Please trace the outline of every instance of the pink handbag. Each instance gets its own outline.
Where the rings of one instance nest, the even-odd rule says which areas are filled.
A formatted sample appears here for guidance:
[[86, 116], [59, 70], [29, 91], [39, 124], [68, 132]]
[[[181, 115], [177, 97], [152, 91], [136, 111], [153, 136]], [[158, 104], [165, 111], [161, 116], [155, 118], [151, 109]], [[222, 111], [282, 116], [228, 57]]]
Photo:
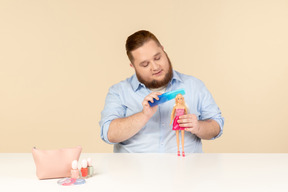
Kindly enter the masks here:
[[79, 146], [75, 148], [69, 148], [53, 150], [40, 150], [35, 148], [35, 146], [32, 150], [32, 153], [36, 167], [36, 174], [39, 179], [48, 179], [57, 178], [70, 177], [71, 173], [71, 167], [73, 159], [78, 161], [82, 150], [82, 147]]

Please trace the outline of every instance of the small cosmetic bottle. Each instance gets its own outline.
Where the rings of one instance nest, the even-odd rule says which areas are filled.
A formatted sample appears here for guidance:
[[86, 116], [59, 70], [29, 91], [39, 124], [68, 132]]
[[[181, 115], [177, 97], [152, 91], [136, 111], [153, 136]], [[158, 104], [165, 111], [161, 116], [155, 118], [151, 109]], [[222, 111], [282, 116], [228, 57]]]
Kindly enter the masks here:
[[86, 160], [82, 160], [81, 166], [82, 164], [81, 173], [83, 178], [86, 178], [88, 175], [87, 161]]
[[76, 179], [80, 178], [79, 177], [78, 162], [77, 160], [74, 160], [72, 163], [71, 178]]
[[89, 158], [87, 159], [88, 169], [88, 176], [91, 177], [92, 177], [94, 173], [94, 169], [92, 165], [91, 158]]

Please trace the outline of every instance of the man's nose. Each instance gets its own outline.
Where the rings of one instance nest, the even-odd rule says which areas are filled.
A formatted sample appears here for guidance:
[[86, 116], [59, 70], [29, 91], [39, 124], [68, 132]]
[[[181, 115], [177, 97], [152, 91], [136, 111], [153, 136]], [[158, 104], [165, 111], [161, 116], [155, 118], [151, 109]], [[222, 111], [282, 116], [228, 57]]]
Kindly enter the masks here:
[[153, 71], [154, 69], [154, 71], [159, 69], [159, 67], [160, 65], [153, 61], [151, 63], [151, 67]]

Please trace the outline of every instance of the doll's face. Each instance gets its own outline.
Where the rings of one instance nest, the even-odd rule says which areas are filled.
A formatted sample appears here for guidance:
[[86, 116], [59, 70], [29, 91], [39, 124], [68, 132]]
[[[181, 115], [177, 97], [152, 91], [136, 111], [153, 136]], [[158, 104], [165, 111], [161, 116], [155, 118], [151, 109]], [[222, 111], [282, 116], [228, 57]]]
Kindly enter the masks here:
[[180, 94], [179, 93], [176, 97], [176, 103], [181, 104], [185, 103], [184, 102], [184, 97]]

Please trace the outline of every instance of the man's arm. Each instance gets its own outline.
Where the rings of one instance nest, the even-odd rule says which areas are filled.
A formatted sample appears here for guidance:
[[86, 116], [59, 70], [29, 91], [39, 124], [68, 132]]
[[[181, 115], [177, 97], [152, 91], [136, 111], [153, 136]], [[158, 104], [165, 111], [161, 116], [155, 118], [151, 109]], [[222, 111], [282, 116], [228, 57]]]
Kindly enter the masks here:
[[[185, 130], [190, 132], [195, 135], [201, 139], [207, 139], [205, 140], [214, 139], [218, 137], [222, 134], [224, 122], [224, 118], [221, 116], [221, 112], [219, 108], [215, 102], [211, 94], [206, 87], [202, 81], [200, 81], [198, 85], [199, 87], [195, 90], [197, 94], [196, 98], [198, 98], [196, 112], [197, 110], [199, 117], [194, 114], [187, 114], [179, 117], [179, 118], [178, 122], [181, 127], [185, 127]], [[195, 110], [196, 106], [194, 109]]]
[[138, 112], [140, 113], [137, 113], [128, 117], [115, 119], [111, 122], [109, 127], [108, 134], [108, 140], [113, 143], [116, 143], [124, 141], [130, 138], [140, 131], [145, 125], [148, 121], [149, 119], [145, 116], [143, 112]]
[[220, 127], [218, 123], [215, 120], [211, 119], [207, 119], [209, 120], [198, 121], [199, 125], [199, 129], [197, 134], [196, 132], [196, 134], [199, 138], [209, 140], [217, 136], [220, 132]]
[[118, 143], [126, 140], [132, 137], [141, 130], [157, 110], [158, 106], [151, 107], [148, 103], [148, 101], [154, 102], [153, 101], [153, 99], [159, 100], [158, 95], [162, 94], [158, 92], [154, 92], [145, 97], [142, 103], [143, 109], [142, 111], [131, 116], [122, 118], [114, 119], [110, 124], [108, 132], [108, 140], [113, 143]]

